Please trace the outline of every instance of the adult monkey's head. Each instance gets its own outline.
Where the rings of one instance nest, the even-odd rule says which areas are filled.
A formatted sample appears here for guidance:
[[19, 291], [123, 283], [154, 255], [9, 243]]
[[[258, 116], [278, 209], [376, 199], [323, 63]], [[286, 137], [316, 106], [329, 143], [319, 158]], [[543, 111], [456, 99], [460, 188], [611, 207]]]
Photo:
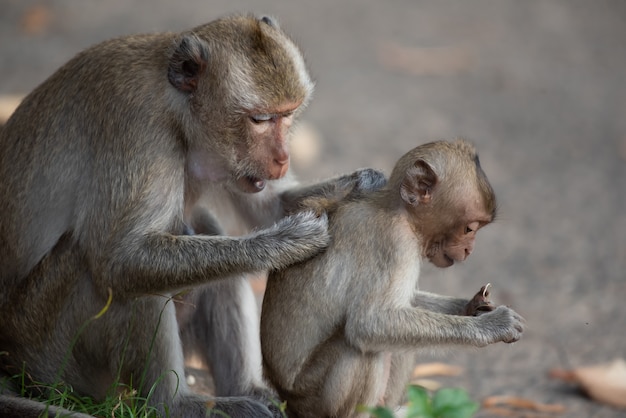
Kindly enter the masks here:
[[200, 180], [234, 182], [240, 190], [247, 192], [263, 191], [267, 180], [279, 179], [286, 174], [289, 164], [289, 143], [290, 129], [297, 114], [307, 103], [314, 88], [300, 51], [271, 18], [236, 15], [218, 20], [196, 28], [180, 37], [173, 49], [169, 63], [168, 76], [171, 85], [177, 90], [174, 102], [182, 108], [184, 138], [188, 149], [188, 173]]

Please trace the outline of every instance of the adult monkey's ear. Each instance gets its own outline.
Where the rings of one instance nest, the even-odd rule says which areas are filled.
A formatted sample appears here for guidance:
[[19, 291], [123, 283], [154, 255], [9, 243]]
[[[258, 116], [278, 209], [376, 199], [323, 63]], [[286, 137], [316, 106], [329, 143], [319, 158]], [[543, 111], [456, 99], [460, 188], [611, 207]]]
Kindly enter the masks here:
[[268, 16], [262, 16], [260, 19], [260, 21], [276, 29], [280, 29], [279, 25], [276, 19], [272, 17]]
[[419, 159], [406, 172], [400, 187], [400, 194], [403, 201], [412, 206], [416, 206], [420, 204], [426, 204], [430, 202], [432, 198], [432, 192], [438, 181], [437, 176], [431, 166], [423, 159]]
[[199, 78], [206, 69], [208, 64], [209, 54], [208, 47], [206, 43], [194, 34], [190, 33], [183, 36], [176, 47], [169, 61], [168, 72], [168, 80], [177, 90], [187, 93], [192, 93], [197, 89]]

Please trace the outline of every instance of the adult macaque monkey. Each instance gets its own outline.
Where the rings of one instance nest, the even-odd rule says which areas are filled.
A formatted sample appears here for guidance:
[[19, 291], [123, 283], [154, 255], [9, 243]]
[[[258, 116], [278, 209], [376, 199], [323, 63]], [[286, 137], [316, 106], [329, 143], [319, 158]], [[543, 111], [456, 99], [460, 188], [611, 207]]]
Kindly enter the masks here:
[[[281, 181], [287, 171], [289, 126], [310, 97], [312, 86], [300, 52], [271, 19], [232, 15], [186, 32], [132, 36], [104, 42], [77, 55], [28, 96], [0, 132], [0, 404], [0, 415], [38, 416], [37, 403], [12, 396], [17, 391], [60, 381], [97, 400], [122, 389], [115, 384], [131, 384], [151, 405], [173, 417], [205, 417], [208, 407], [234, 418], [273, 416], [267, 404], [251, 397], [220, 397], [212, 399], [190, 393], [185, 383], [182, 351], [172, 294], [223, 277], [225, 282], [243, 273], [281, 268], [312, 256], [328, 244], [326, 217], [304, 212], [282, 219], [284, 207], [294, 206], [303, 197], [320, 194], [340, 197], [353, 189], [365, 189], [381, 181], [377, 172], [365, 170], [311, 187], [286, 190]], [[197, 197], [219, 187], [253, 196], [259, 223], [269, 226], [242, 238], [191, 235], [184, 214], [191, 215]], [[207, 309], [215, 327], [237, 324], [242, 306], [225, 293], [217, 309]], [[245, 340], [238, 339], [212, 354], [235, 358], [246, 357]], [[229, 385], [242, 394], [253, 392], [253, 381]], [[24, 375], [27, 388], [11, 387], [11, 376]], [[251, 372], [233, 371], [234, 379], [245, 379]], [[113, 299], [104, 314], [98, 315], [111, 294]]]
[[461, 140], [452, 143], [436, 142], [420, 146], [405, 154], [395, 166], [386, 187], [372, 193], [356, 194], [335, 205], [322, 201], [321, 208], [329, 210], [329, 228], [331, 243], [325, 252], [312, 259], [270, 274], [261, 313], [261, 340], [265, 374], [286, 402], [289, 417], [356, 417], [355, 406], [381, 404], [393, 407], [399, 403], [413, 368], [414, 353], [410, 350], [428, 346], [452, 344], [482, 346], [501, 341], [509, 343], [519, 339], [523, 330], [522, 318], [507, 306], [501, 306], [479, 316], [461, 316], [469, 300], [455, 298], [419, 291], [417, 286], [421, 260], [428, 260], [438, 267], [447, 267], [468, 257], [472, 251], [477, 231], [492, 221], [496, 212], [495, 196], [479, 164], [475, 149], [468, 143]]

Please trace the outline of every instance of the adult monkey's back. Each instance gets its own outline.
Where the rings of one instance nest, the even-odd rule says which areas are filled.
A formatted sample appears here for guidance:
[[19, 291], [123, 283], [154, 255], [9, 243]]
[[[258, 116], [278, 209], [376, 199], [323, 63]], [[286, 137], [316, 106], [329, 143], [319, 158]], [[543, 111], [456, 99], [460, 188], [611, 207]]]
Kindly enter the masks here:
[[[186, 235], [185, 217], [199, 196], [220, 187], [237, 194], [250, 193], [264, 214], [259, 223], [270, 224], [282, 216], [282, 205], [293, 205], [305, 194], [336, 194], [380, 180], [374, 172], [362, 171], [315, 186], [282, 192], [289, 159], [287, 142], [290, 123], [309, 98], [312, 86], [298, 50], [271, 19], [232, 15], [184, 33], [133, 36], [105, 42], [80, 53], [28, 96], [0, 132], [0, 337], [0, 413], [4, 405], [14, 411], [16, 399], [6, 394], [9, 377], [23, 372], [34, 382], [47, 384], [63, 381], [80, 393], [100, 399], [115, 390], [113, 383], [133, 384], [144, 397], [152, 390], [149, 403], [164, 411], [166, 403], [171, 416], [204, 416], [208, 404], [234, 417], [271, 416], [264, 404], [249, 398], [218, 398], [213, 401], [189, 393], [185, 383], [182, 356], [174, 307], [167, 297], [178, 290], [250, 271], [276, 269], [311, 256], [328, 243], [326, 219], [307, 214], [281, 220], [275, 225], [241, 238]], [[108, 310], [79, 333], [79, 328], [106, 306], [110, 288], [113, 298]], [[238, 353], [245, 353], [244, 347], [230, 347]]]

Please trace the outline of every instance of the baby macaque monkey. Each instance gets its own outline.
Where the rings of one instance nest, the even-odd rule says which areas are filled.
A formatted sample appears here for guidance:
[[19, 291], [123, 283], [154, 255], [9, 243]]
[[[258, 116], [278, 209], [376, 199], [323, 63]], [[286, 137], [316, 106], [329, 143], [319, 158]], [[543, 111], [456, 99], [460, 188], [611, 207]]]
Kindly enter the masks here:
[[416, 147], [398, 161], [385, 187], [370, 193], [356, 193], [339, 202], [328, 205], [322, 200], [316, 209], [314, 200], [307, 202], [317, 210], [328, 210], [331, 242], [326, 251], [312, 259], [272, 273], [269, 278], [262, 309], [261, 340], [265, 375], [286, 403], [289, 417], [357, 417], [356, 406], [380, 404], [393, 408], [400, 403], [413, 368], [415, 348], [442, 345], [484, 346], [501, 341], [509, 344], [520, 339], [523, 329], [523, 318], [505, 305], [467, 314], [469, 300], [418, 291], [418, 280], [421, 263], [426, 259], [439, 267], [447, 267], [466, 259], [472, 252], [477, 231], [494, 219], [496, 208], [494, 193], [481, 167], [474, 147], [466, 141], [434, 142]]

